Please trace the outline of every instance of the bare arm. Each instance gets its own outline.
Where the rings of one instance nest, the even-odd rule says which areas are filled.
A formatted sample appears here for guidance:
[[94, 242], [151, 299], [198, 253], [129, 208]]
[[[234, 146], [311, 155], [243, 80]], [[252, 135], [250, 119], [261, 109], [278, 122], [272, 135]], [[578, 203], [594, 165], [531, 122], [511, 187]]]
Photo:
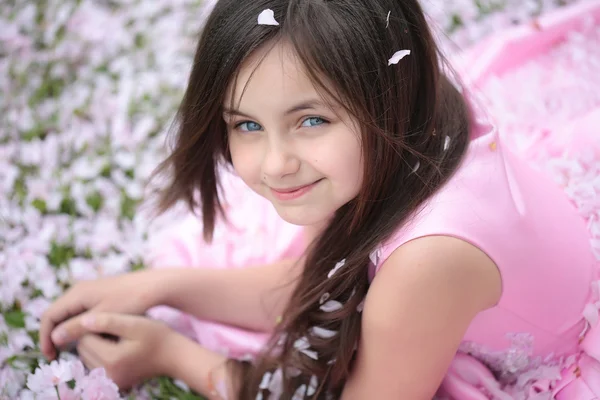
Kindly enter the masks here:
[[363, 312], [362, 329], [357, 360], [349, 380], [344, 387], [343, 400], [366, 399], [376, 393], [379, 400], [404, 399], [427, 400], [432, 398], [441, 382], [471, 321], [477, 313], [496, 304], [501, 294], [501, 280], [497, 268], [485, 254], [471, 245], [453, 238], [439, 236], [417, 239], [396, 250], [384, 264], [370, 287]]
[[296, 285], [295, 281], [301, 270], [301, 262], [295, 259], [282, 261], [267, 265], [237, 269], [196, 269], [186, 268], [157, 270], [157, 302], [177, 309], [200, 318], [259, 331], [267, 331], [272, 330], [287, 304]]
[[[378, 399], [431, 399], [438, 387], [472, 318], [479, 312], [494, 305], [499, 299], [501, 292], [500, 276], [494, 264], [479, 250], [457, 239], [442, 237], [433, 237], [414, 241], [393, 253], [377, 276], [369, 292], [363, 313], [363, 331], [356, 364], [343, 392], [342, 400], [365, 399], [376, 393]], [[230, 400], [238, 383], [225, 367], [226, 358], [204, 348], [179, 334], [168, 347], [168, 375], [186, 382], [195, 390], [213, 400], [221, 398], [211, 395], [210, 375], [213, 383], [226, 382]], [[435, 248], [436, 252], [426, 251]]]
[[[227, 357], [204, 348], [197, 343], [181, 335], [172, 335], [168, 346], [171, 350], [165, 360], [165, 372], [167, 376], [184, 382], [193, 390], [210, 400], [233, 399], [229, 394], [234, 392], [231, 387], [231, 379], [227, 366]], [[212, 392], [218, 387], [220, 396], [215, 396]], [[222, 384], [227, 386], [221, 389]]]

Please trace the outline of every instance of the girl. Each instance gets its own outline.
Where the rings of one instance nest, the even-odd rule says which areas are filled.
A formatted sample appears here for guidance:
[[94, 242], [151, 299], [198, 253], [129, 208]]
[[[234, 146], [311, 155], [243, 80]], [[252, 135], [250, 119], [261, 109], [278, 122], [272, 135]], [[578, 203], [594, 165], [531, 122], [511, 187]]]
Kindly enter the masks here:
[[[89, 367], [104, 366], [121, 388], [161, 373], [177, 378], [212, 399], [340, 398], [344, 399], [430, 399], [437, 393], [459, 399], [520, 398], [594, 399], [600, 397], [596, 294], [590, 289], [598, 274], [584, 222], [560, 188], [504, 147], [496, 131], [468, 93], [455, 88], [441, 69], [441, 60], [417, 0], [324, 1], [320, 0], [219, 0], [206, 24], [197, 49], [187, 91], [179, 113], [179, 128], [173, 151], [161, 168], [173, 177], [161, 200], [164, 211], [180, 200], [202, 215], [202, 238], [212, 246], [184, 245], [199, 238], [192, 221], [178, 227], [178, 236], [153, 263], [180, 261], [179, 267], [199, 266], [215, 268], [161, 268], [76, 285], [46, 311], [40, 333], [42, 349], [50, 359], [56, 356], [55, 348], [77, 340], [79, 355]], [[158, 322], [136, 315], [162, 304], [185, 313], [179, 321], [199, 343]], [[116, 335], [116, 342], [93, 333]]]

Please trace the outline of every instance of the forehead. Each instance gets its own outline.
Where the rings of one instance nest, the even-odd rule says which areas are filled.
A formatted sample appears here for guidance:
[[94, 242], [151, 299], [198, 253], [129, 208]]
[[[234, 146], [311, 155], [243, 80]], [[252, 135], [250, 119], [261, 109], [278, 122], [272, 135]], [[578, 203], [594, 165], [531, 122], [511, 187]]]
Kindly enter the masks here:
[[298, 98], [321, 97], [307, 74], [293, 49], [285, 43], [279, 42], [275, 44], [269, 44], [259, 49], [246, 59], [239, 69], [237, 77], [229, 85], [225, 99], [225, 105], [230, 106], [232, 99], [234, 107], [241, 106], [245, 103], [253, 103], [265, 101], [271, 98], [277, 102], [285, 100], [291, 101]]

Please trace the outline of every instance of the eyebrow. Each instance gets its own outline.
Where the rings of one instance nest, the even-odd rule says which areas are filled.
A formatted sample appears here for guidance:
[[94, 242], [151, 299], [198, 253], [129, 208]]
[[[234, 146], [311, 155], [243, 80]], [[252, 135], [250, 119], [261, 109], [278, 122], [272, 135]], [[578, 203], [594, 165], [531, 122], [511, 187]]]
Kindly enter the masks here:
[[[314, 99], [312, 100], [305, 101], [294, 106], [285, 111], [283, 115], [288, 116], [294, 113], [305, 110], [311, 109], [315, 109], [319, 107], [324, 107], [325, 105], [319, 100]], [[224, 114], [231, 115], [236, 115], [241, 116], [246, 118], [255, 119], [255, 118], [236, 109], [224, 108]]]

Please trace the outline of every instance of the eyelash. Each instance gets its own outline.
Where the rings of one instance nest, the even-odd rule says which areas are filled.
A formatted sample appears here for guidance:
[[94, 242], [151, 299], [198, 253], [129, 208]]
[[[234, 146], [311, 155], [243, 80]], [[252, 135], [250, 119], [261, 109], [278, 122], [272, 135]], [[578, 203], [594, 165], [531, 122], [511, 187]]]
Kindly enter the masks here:
[[[330, 121], [325, 118], [318, 116], [310, 116], [302, 119], [302, 123], [306, 122], [307, 120], [314, 119], [318, 119], [322, 121], [322, 124], [318, 125], [316, 126], [318, 126], [330, 123]], [[242, 125], [248, 123], [255, 123], [254, 121], [249, 120], [245, 120], [234, 124], [233, 128], [237, 130]], [[247, 131], [250, 132], [256, 132], [254, 131]], [[261, 125], [257, 123], [256, 124], [260, 126]]]

